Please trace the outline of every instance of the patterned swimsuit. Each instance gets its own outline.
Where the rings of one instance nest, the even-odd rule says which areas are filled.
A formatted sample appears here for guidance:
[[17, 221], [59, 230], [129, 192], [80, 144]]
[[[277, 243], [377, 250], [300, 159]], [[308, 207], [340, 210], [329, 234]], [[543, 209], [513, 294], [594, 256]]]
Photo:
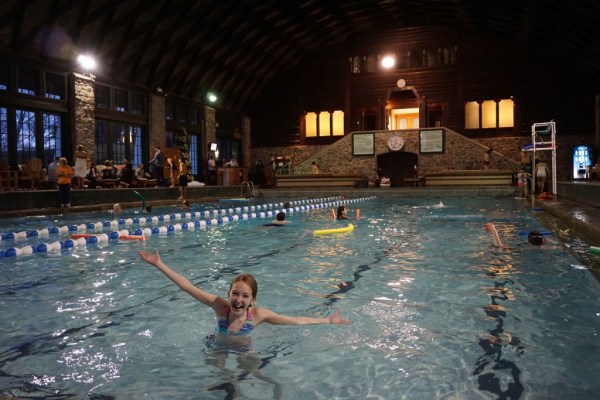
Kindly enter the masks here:
[[[216, 333], [226, 334], [230, 334], [228, 327], [228, 315], [231, 309], [227, 307], [223, 314], [219, 317], [216, 328]], [[244, 323], [238, 332], [231, 334], [236, 335], [241, 335], [250, 333], [254, 328], [254, 324], [252, 320], [252, 316], [249, 309], [247, 311], [247, 319]]]

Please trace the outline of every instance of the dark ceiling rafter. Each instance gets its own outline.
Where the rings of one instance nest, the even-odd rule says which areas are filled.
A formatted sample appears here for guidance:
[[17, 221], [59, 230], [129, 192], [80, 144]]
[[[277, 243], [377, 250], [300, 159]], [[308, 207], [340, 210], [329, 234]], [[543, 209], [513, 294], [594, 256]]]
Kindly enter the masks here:
[[237, 4], [230, 4], [229, 8], [224, 7], [220, 9], [213, 9], [211, 13], [208, 17], [210, 23], [205, 26], [204, 32], [197, 44], [191, 51], [192, 57], [188, 59], [187, 67], [182, 70], [184, 71], [177, 87], [181, 94], [186, 95], [191, 98], [198, 97], [200, 92], [197, 86], [192, 84], [185, 88], [185, 86], [189, 81], [196, 82], [202, 74], [204, 66], [209, 63], [208, 58], [203, 50], [209, 44], [214, 45], [214, 40], [208, 39], [209, 33], [218, 28], [219, 24], [217, 21], [222, 17], [236, 10]]
[[[171, 59], [168, 65], [162, 70], [158, 72], [157, 75], [163, 82], [162, 86], [165, 91], [172, 91], [180, 74], [176, 74], [175, 71], [179, 64], [192, 57], [195, 52], [200, 50], [203, 44], [202, 40], [198, 39], [198, 32], [205, 28], [206, 30], [205, 22], [201, 17], [206, 11], [210, 5], [207, 1], [203, 7], [196, 10], [195, 15], [191, 15], [190, 19], [196, 21], [190, 26], [189, 31], [192, 33], [190, 38], [183, 35], [176, 40], [172, 45], [175, 55], [170, 57]], [[197, 41], [196, 45], [188, 46], [189, 41]], [[185, 70], [185, 68], [181, 68], [181, 72]]]
[[173, 27], [169, 33], [165, 34], [165, 37], [159, 47], [158, 54], [151, 63], [148, 76], [146, 80], [145, 85], [149, 87], [153, 87], [157, 85], [157, 81], [156, 76], [158, 68], [161, 63], [166, 56], [169, 46], [175, 33], [182, 25], [189, 9], [194, 1], [192, 0], [188, 0], [182, 5], [175, 21], [172, 25]]
[[[252, 46], [240, 47], [241, 47], [235, 54], [227, 56], [227, 55], [222, 56], [217, 68], [219, 74], [216, 80], [219, 79], [218, 84], [213, 84], [213, 90], [218, 93], [228, 93], [228, 90], [238, 79], [242, 81], [245, 74], [235, 74], [235, 72], [240, 66], [236, 64], [236, 60], [243, 60], [250, 57], [253, 51]], [[295, 51], [290, 48], [294, 43], [290, 40], [294, 29], [277, 38], [277, 45], [272, 48], [262, 52], [261, 59], [267, 59], [278, 52], [282, 47], [288, 48], [290, 52]], [[298, 9], [296, 10], [289, 9], [286, 13], [277, 16], [280, 21], [286, 21], [281, 24], [286, 26], [300, 24], [306, 17], [307, 10]], [[263, 36], [268, 35], [272, 27], [263, 25], [259, 29], [258, 35]], [[228, 101], [224, 103], [230, 105]]]
[[115, 51], [115, 58], [119, 60], [119, 62], [113, 64], [111, 72], [111, 76], [118, 76], [120, 72], [124, 67], [123, 60], [125, 59], [124, 52], [131, 40], [133, 40], [138, 37], [133, 32], [139, 17], [149, 10], [154, 4], [150, 1], [142, 0], [138, 0], [138, 5], [136, 9], [139, 8], [142, 10], [140, 12], [130, 16], [124, 35], [125, 40], [121, 40], [121, 41]]
[[[148, 88], [152, 93], [158, 85], [176, 96], [198, 99], [211, 89], [222, 99], [221, 106], [242, 111], [260, 95], [264, 87], [314, 52], [351, 38], [361, 43], [363, 33], [372, 38], [383, 38], [388, 30], [417, 28], [424, 26], [458, 30], [467, 34], [479, 28], [504, 36], [525, 51], [532, 49], [548, 55], [549, 60], [559, 59], [570, 64], [574, 72], [588, 76], [591, 82], [600, 82], [600, 25], [596, 21], [600, 11], [600, 3], [596, 0], [579, 0], [573, 3], [542, 0], [509, 1], [503, 0], [346, 0], [342, 2], [329, 0], [304, 0], [283, 2], [278, 0], [240, 0], [236, 1], [206, 0], [5, 0], [0, 12], [0, 23], [8, 42], [0, 43], [3, 52], [31, 56], [36, 49], [30, 45], [54, 29], [64, 29], [80, 51], [95, 52], [105, 72], [98, 71], [98, 75]], [[70, 67], [72, 60], [51, 60]], [[43, 21], [39, 21], [40, 13], [45, 13]], [[40, 51], [39, 60], [46, 60]]]
[[[156, 24], [147, 24], [145, 32], [139, 36], [144, 36], [142, 43], [138, 47], [138, 49], [123, 65], [132, 65], [129, 78], [131, 82], [137, 83], [140, 67], [145, 55], [149, 48], [156, 30]], [[171, 16], [168, 13], [170, 6], [172, 9], [172, 3], [168, 0], [163, 0], [163, 4], [157, 15], [167, 19]], [[131, 64], [129, 60], [132, 60]]]

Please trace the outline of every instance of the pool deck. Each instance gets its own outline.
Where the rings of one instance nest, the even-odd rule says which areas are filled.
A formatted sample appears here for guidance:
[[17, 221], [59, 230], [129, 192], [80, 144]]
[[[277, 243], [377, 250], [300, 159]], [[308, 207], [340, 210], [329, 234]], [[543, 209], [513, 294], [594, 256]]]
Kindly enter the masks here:
[[[131, 189], [89, 190], [72, 190], [72, 201], [73, 207], [67, 208], [56, 207], [57, 191], [38, 191], [0, 192], [0, 219], [40, 215], [86, 212], [111, 209], [114, 203], [119, 203], [125, 208], [141, 208], [142, 202]], [[510, 186], [474, 186], [468, 187], [384, 188], [306, 188], [260, 189], [260, 197], [271, 199], [314, 198], [344, 195], [348, 198], [375, 196], [382, 198], [439, 198], [462, 197], [516, 197], [517, 188]], [[547, 212], [580, 232], [596, 245], [600, 245], [600, 182], [558, 182], [558, 201], [548, 200], [536, 200], [534, 208], [542, 208]], [[189, 188], [187, 197], [191, 204], [217, 201], [221, 199], [240, 197], [241, 190], [240, 186], [228, 187], [207, 186], [200, 188]], [[180, 205], [179, 190], [166, 188], [137, 189], [145, 198], [147, 205], [158, 206]], [[530, 200], [526, 204], [531, 209]]]

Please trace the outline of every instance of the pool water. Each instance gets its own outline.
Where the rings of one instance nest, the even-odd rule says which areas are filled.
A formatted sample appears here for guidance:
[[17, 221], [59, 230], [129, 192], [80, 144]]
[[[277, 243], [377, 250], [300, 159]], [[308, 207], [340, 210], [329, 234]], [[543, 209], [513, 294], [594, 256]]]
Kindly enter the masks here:
[[[294, 222], [282, 227], [263, 227], [267, 220], [250, 220], [152, 238], [145, 242], [115, 242], [0, 260], [0, 395], [30, 398], [75, 398], [222, 399], [226, 398], [381, 399], [596, 399], [600, 394], [599, 361], [600, 291], [597, 279], [557, 242], [542, 250], [529, 248], [518, 231], [544, 228], [513, 199], [379, 199], [347, 206], [351, 217], [359, 207], [362, 215], [352, 233], [315, 237], [312, 230], [347, 226], [345, 222], [332, 220], [329, 208], [295, 213], [287, 218]], [[259, 285], [257, 305], [290, 316], [329, 316], [339, 309], [352, 325], [275, 326], [263, 324], [252, 331], [251, 342], [207, 344], [206, 337], [215, 332], [214, 312], [182, 292], [155, 268], [143, 262], [134, 252], [157, 248], [164, 262], [204, 291], [225, 296], [232, 278], [241, 273], [252, 273]], [[0, 233], [112, 219], [105, 212], [55, 217], [33, 218], [3, 222]], [[491, 246], [493, 237], [482, 226], [493, 220], [503, 241], [513, 249], [499, 250]]]

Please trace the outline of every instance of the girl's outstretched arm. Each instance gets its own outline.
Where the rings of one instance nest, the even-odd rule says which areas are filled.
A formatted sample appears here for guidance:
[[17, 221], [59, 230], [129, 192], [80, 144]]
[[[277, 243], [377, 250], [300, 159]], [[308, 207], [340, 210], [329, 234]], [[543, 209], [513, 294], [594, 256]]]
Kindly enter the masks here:
[[190, 283], [188, 279], [185, 278], [165, 265], [161, 260], [160, 256], [156, 248], [154, 253], [151, 253], [142, 251], [138, 251], [138, 253], [143, 260], [154, 266], [162, 272], [182, 290], [190, 295], [202, 303], [212, 308], [218, 312], [222, 308], [227, 307], [227, 301], [220, 297], [219, 296], [207, 293], [199, 289]]
[[320, 324], [330, 323], [335, 324], [347, 324], [352, 322], [338, 315], [342, 312], [338, 311], [329, 317], [325, 318], [297, 317], [283, 316], [264, 308], [255, 308], [252, 316], [256, 316], [255, 325], [257, 325], [264, 322], [276, 325], [297, 325]]

